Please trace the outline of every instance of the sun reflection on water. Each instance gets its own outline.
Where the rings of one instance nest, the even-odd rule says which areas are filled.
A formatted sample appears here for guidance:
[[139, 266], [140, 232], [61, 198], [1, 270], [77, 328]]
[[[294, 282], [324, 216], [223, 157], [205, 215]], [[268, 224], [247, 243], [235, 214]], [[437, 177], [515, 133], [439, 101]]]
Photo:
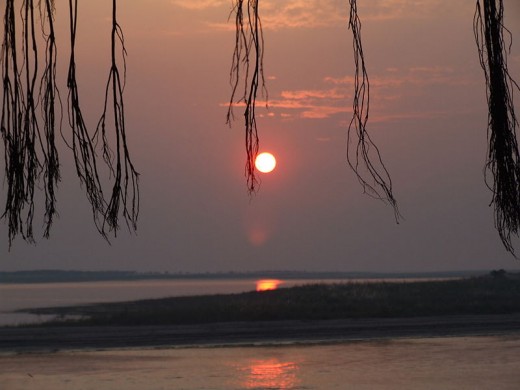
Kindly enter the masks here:
[[299, 381], [297, 375], [299, 368], [297, 364], [293, 362], [282, 362], [275, 358], [265, 360], [256, 360], [251, 362], [249, 366], [244, 368], [247, 376], [246, 377], [243, 384], [243, 388], [248, 389], [274, 389], [287, 390], [295, 388], [295, 387]]

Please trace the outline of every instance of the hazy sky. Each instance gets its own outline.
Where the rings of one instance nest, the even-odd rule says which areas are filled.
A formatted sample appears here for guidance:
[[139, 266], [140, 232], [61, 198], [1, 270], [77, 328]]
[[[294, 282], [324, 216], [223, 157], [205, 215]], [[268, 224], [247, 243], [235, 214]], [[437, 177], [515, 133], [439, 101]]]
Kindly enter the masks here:
[[[234, 41], [233, 23], [228, 20], [231, 0], [136, 0], [119, 2], [120, 22], [126, 37], [128, 78], [125, 93], [127, 129], [133, 160], [141, 176], [141, 211], [137, 236], [122, 230], [109, 246], [96, 232], [87, 201], [71, 166], [71, 152], [60, 144], [63, 178], [58, 195], [59, 218], [55, 223], [50, 240], [39, 239], [35, 247], [18, 240], [8, 252], [6, 224], [0, 224], [0, 270], [54, 268], [91, 270], [110, 269], [189, 271], [263, 270], [268, 269], [364, 271], [431, 271], [473, 269], [520, 269], [520, 262], [505, 252], [493, 225], [493, 210], [489, 206], [491, 195], [484, 182], [487, 112], [483, 79], [472, 30], [475, 0], [358, 0], [358, 10], [363, 23], [362, 34], [372, 93], [369, 132], [380, 149], [391, 175], [404, 222], [396, 225], [391, 208], [363, 194], [355, 176], [346, 166], [346, 126], [351, 116], [353, 62], [351, 32], [347, 30], [348, 4], [347, 0], [265, 0], [260, 3], [265, 35], [265, 65], [270, 109], [258, 108], [261, 150], [273, 151], [279, 161], [275, 172], [263, 175], [259, 194], [249, 199], [244, 174], [245, 155], [241, 113], [231, 129], [225, 125], [226, 104], [230, 95], [229, 72]], [[109, 68], [110, 3], [105, 0], [80, 1], [77, 50], [79, 90], [89, 128], [97, 123]], [[514, 37], [509, 63], [511, 74], [520, 81], [520, 3], [516, 0], [505, 0], [506, 22]], [[56, 0], [61, 84], [65, 87], [68, 46], [67, 38], [68, 8], [65, 0]], [[5, 204], [5, 189], [0, 194], [0, 203]]]

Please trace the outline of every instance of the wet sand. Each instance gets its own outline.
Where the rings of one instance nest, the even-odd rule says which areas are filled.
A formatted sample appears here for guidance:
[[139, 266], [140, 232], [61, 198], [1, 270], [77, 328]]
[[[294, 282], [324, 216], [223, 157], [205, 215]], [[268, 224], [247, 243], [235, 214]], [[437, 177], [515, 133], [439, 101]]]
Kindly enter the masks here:
[[132, 348], [165, 348], [195, 346], [246, 346], [251, 345], [332, 343], [345, 341], [411, 338], [520, 335], [520, 313], [511, 315], [483, 315], [372, 319], [310, 321], [281, 321], [220, 323], [196, 325], [152, 326], [58, 327], [36, 327], [0, 328], [0, 354], [36, 352], [49, 352], [63, 350], [89, 350]]

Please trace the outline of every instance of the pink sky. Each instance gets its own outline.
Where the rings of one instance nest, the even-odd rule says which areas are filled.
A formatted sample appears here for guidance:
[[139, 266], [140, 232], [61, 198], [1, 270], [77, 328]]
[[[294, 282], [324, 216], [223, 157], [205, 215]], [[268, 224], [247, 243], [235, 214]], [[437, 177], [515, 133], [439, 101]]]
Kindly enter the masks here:
[[[240, 108], [236, 109], [237, 119], [230, 130], [224, 122], [230, 92], [229, 75], [234, 38], [233, 23], [228, 21], [231, 0], [136, 0], [119, 2], [120, 22], [126, 37], [128, 76], [125, 98], [129, 143], [137, 169], [141, 174], [141, 214], [136, 237], [122, 230], [110, 247], [96, 234], [87, 202], [70, 165], [70, 152], [61, 144], [64, 179], [58, 195], [59, 216], [49, 241], [41, 239], [35, 247], [16, 240], [11, 252], [7, 251], [6, 225], [0, 225], [0, 270], [44, 268], [195, 271], [281, 269], [362, 271], [434, 271], [464, 269], [519, 268], [519, 263], [506, 253], [493, 226], [490, 191], [485, 186], [482, 171], [485, 159], [487, 112], [482, 70], [479, 65], [472, 27], [475, 0], [358, 0], [363, 40], [371, 86], [371, 118], [367, 128], [380, 149], [394, 183], [395, 194], [405, 220], [397, 226], [391, 208], [364, 195], [354, 175], [345, 164], [346, 127], [351, 113], [353, 64], [351, 33], [347, 30], [348, 2], [308, 0], [261, 1], [265, 39], [265, 69], [270, 109], [258, 108], [261, 149], [275, 153], [279, 164], [273, 174], [263, 175], [259, 194], [249, 199], [244, 174], [245, 156]], [[79, 91], [90, 128], [97, 122], [109, 65], [110, 3], [103, 0], [80, 2], [77, 53]], [[510, 73], [520, 81], [520, 4], [515, 0], [505, 0], [506, 23], [515, 38], [509, 60]], [[56, 0], [60, 72], [58, 76], [64, 87], [68, 53], [67, 30], [67, 1]]]

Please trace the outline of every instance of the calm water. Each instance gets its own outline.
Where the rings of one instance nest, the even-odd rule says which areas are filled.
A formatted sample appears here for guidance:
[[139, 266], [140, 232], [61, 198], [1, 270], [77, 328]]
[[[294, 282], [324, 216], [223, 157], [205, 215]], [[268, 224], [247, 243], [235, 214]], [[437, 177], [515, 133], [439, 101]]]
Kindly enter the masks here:
[[203, 348], [151, 350], [127, 350], [0, 356], [0, 387], [4, 390], [58, 390], [62, 389], [103, 390], [148, 390], [171, 389], [196, 390], [244, 390], [248, 389], [311, 390], [351, 389], [362, 390], [424, 390], [429, 389], [456, 390], [485, 389], [502, 390], [517, 389], [520, 382], [520, 336], [508, 337], [482, 337], [419, 339], [374, 341], [327, 345], [259, 347]]

